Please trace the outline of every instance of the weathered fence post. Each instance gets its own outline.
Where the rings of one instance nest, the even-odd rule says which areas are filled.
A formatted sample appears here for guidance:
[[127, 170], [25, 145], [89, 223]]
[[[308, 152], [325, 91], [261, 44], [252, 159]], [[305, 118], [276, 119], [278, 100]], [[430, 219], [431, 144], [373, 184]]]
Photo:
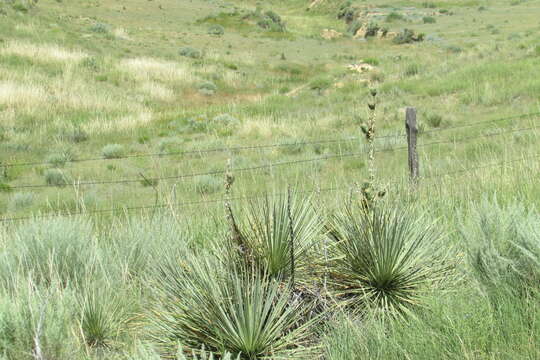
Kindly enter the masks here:
[[410, 174], [410, 179], [413, 184], [417, 183], [419, 176], [419, 163], [417, 149], [417, 135], [418, 131], [416, 117], [416, 109], [409, 106], [406, 110], [406, 127], [408, 147], [408, 162]]

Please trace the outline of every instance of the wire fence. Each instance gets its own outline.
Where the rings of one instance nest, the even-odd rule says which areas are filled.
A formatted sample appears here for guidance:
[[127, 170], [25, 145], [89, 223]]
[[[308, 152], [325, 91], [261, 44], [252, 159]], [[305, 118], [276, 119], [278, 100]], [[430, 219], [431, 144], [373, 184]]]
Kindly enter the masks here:
[[[359, 152], [333, 154], [317, 157], [278, 162], [254, 166], [193, 173], [170, 176], [133, 178], [123, 179], [101, 179], [86, 181], [77, 181], [64, 185], [72, 187], [139, 183], [143, 181], [157, 182], [171, 180], [191, 179], [202, 176], [213, 175], [223, 175], [230, 171], [234, 173], [249, 172], [264, 169], [268, 169], [329, 160], [363, 156], [367, 154], [367, 149]], [[137, 206], [129, 206], [105, 209], [75, 211], [67, 213], [55, 212], [20, 217], [5, 215], [0, 222], [10, 222], [45, 217], [62, 216], [85, 215], [112, 213], [120, 211], [148, 210], [171, 207], [178, 208], [207, 204], [215, 204], [222, 203], [225, 198], [177, 203], [168, 203]], [[179, 152], [134, 154], [118, 157], [124, 159], [142, 157], [156, 157], [180, 155], [244, 151], [291, 146], [303, 146], [351, 141], [361, 141], [358, 137], [303, 141], [300, 142], [245, 146], [194, 150]], [[478, 135], [418, 144], [418, 147], [429, 147], [439, 145], [451, 145], [469, 142], [480, 139], [539, 129], [540, 125], [510, 129], [505, 129]], [[537, 120], [540, 115], [540, 112], [498, 118], [425, 131], [421, 134], [439, 133], [450, 130], [485, 125], [510, 120], [523, 119], [527, 118]], [[491, 167], [503, 166], [507, 164], [538, 159], [540, 155], [533, 156], [487, 164], [483, 164], [473, 167], [426, 176], [422, 178], [428, 180], [457, 175]], [[9, 186], [9, 189], [35, 189], [57, 187], [59, 185], [49, 184], [24, 184]], [[252, 194], [229, 199], [233, 201], [241, 201], [263, 197], [280, 195], [267, 192]], [[6, 168], [20, 166], [40, 166], [50, 164], [46, 162], [20, 162], [0, 165]], [[350, 189], [354, 185], [348, 185], [344, 187], [336, 187], [314, 190], [300, 191], [303, 193], [326, 192]], [[405, 150], [408, 146], [391, 146], [382, 148], [376, 148], [375, 152], [385, 152]], [[111, 159], [97, 158], [74, 159], [69, 162], [102, 161]], [[407, 137], [403, 134], [378, 136], [377, 139]]]

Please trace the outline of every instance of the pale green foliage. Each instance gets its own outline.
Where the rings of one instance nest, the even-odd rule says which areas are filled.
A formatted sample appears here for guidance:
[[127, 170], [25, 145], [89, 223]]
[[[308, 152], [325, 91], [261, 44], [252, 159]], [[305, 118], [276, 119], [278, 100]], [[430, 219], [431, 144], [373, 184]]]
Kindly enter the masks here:
[[17, 192], [12, 195], [9, 201], [8, 207], [11, 211], [15, 211], [26, 208], [32, 205], [34, 201], [34, 194], [29, 192]]
[[518, 294], [525, 294], [533, 289], [539, 290], [538, 285], [540, 278], [540, 222], [536, 211], [528, 211], [521, 205], [516, 204], [505, 207], [500, 206], [496, 199], [492, 201], [484, 200], [481, 204], [474, 208], [461, 227], [461, 235], [471, 246], [470, 259], [474, 270], [480, 282], [491, 292], [498, 291], [502, 287]]
[[123, 156], [125, 151], [123, 146], [120, 144], [108, 144], [102, 148], [102, 156], [107, 159], [109, 159], [118, 158]]
[[83, 278], [97, 272], [97, 254], [96, 245], [92, 236], [92, 227], [87, 220], [58, 218], [47, 220], [26, 222], [24, 227], [19, 227], [13, 236], [10, 246], [11, 254], [3, 254], [1, 273], [2, 277], [10, 276], [14, 274], [31, 277], [38, 284], [64, 284], [79, 285]]

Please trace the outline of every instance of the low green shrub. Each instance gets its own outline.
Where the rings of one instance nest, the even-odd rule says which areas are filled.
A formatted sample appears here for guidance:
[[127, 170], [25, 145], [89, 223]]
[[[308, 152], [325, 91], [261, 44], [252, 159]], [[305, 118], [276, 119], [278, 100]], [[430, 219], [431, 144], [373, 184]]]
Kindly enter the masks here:
[[213, 194], [223, 189], [224, 185], [222, 180], [211, 175], [204, 175], [206, 176], [201, 176], [196, 180], [195, 187], [195, 191], [199, 194], [204, 195], [208, 195]]
[[420, 42], [424, 40], [424, 34], [420, 33], [416, 33], [412, 30], [408, 29], [404, 29], [392, 40], [396, 44], [407, 44], [416, 42]]
[[180, 56], [182, 56], [191, 58], [195, 59], [199, 59], [203, 57], [203, 54], [201, 50], [195, 48], [189, 47], [182, 47], [179, 51]]
[[107, 159], [111, 159], [118, 158], [123, 156], [125, 152], [124, 146], [120, 144], [107, 144], [109, 145], [105, 145], [102, 149], [102, 154], [103, 158]]
[[381, 63], [380, 62], [378, 59], [374, 58], [365, 58], [364, 57], [363, 62], [370, 65], [377, 66]]
[[51, 154], [46, 158], [46, 162], [50, 164], [52, 167], [56, 167], [59, 168], [64, 167], [65, 164], [70, 161], [73, 160], [73, 155], [68, 151], [61, 151], [63, 152], [53, 153]]
[[16, 211], [21, 210], [30, 206], [34, 203], [34, 194], [29, 192], [15, 192], [11, 197], [8, 204], [8, 209], [11, 211]]
[[53, 168], [45, 170], [44, 175], [46, 184], [49, 185], [60, 186], [64, 186], [70, 183], [71, 183], [70, 177], [59, 169]]
[[93, 32], [101, 34], [106, 34], [110, 33], [110, 27], [107, 25], [103, 23], [96, 23], [92, 25], [91, 25], [89, 29], [92, 33]]
[[426, 16], [424, 17], [423, 18], [423, 23], [426, 24], [431, 24], [436, 23], [436, 19], [434, 17], [430, 16]]
[[317, 91], [319, 95], [321, 95], [323, 91], [329, 88], [333, 83], [331, 79], [326, 76], [319, 76], [312, 80], [309, 84], [310, 89], [315, 90]]
[[532, 292], [540, 290], [540, 231], [540, 220], [537, 212], [533, 210], [527, 210], [522, 205], [512, 204], [504, 207], [498, 204], [497, 199], [485, 200], [476, 206], [462, 223], [460, 229], [460, 234], [469, 246], [469, 256], [472, 267], [478, 280], [495, 300], [499, 297], [500, 293], [508, 292], [520, 297], [528, 297]]
[[356, 18], [357, 12], [358, 10], [352, 5], [352, 1], [348, 0], [341, 4], [338, 10], [337, 17], [337, 18], [341, 20], [341, 19], [348, 23], [352, 22]]
[[433, 128], [438, 128], [441, 126], [443, 118], [440, 115], [436, 114], [431, 114], [426, 117], [426, 119], [427, 123]]
[[213, 82], [207, 81], [205, 82], [203, 82], [198, 85], [198, 89], [201, 94], [208, 96], [214, 95], [216, 92], [218, 88], [217, 87]]
[[388, 22], [404, 21], [407, 19], [402, 14], [395, 12], [391, 12], [385, 17], [385, 21]]
[[224, 35], [225, 30], [222, 25], [217, 24], [213, 24], [215, 25], [210, 26], [208, 30], [208, 34], [217, 36], [221, 36]]

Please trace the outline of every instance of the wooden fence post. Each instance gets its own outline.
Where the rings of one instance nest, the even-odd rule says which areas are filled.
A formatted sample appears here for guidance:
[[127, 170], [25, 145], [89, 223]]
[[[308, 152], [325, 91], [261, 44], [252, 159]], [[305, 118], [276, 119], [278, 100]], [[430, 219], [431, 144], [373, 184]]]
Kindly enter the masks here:
[[408, 161], [411, 183], [416, 184], [419, 177], [419, 163], [417, 149], [417, 135], [418, 131], [416, 119], [416, 109], [409, 106], [406, 110], [406, 127], [408, 147]]

